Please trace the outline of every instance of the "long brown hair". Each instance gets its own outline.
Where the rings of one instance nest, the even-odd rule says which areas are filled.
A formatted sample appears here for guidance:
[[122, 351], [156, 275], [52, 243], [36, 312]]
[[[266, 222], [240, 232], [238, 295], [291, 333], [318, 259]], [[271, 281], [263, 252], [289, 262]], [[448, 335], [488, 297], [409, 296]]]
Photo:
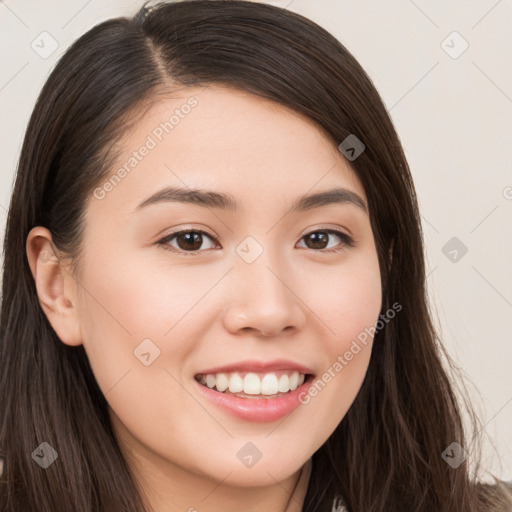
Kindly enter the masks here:
[[[115, 143], [129, 127], [127, 121], [138, 106], [178, 87], [218, 83], [235, 87], [294, 109], [317, 123], [338, 144], [353, 133], [365, 144], [365, 151], [350, 164], [365, 187], [382, 276], [382, 307], [385, 312], [397, 301], [403, 308], [398, 318], [377, 332], [367, 374], [353, 405], [331, 436], [313, 456], [313, 467], [303, 512], [330, 512], [334, 497], [342, 496], [350, 512], [419, 511], [474, 512], [484, 510], [505, 510], [508, 498], [499, 486], [477, 485], [467, 460], [454, 469], [440, 455], [454, 441], [469, 451], [472, 459], [478, 460], [478, 452], [470, 449], [462, 422], [462, 410], [443, 360], [449, 362], [436, 335], [427, 305], [422, 234], [415, 189], [402, 147], [382, 101], [368, 76], [344, 46], [325, 30], [300, 15], [273, 6], [237, 0], [191, 0], [142, 8], [135, 17], [111, 19], [95, 26], [73, 44], [61, 58], [41, 91], [26, 131], [8, 215], [4, 248], [4, 266], [0, 342], [0, 449], [6, 457], [0, 488], [2, 510], [11, 512], [71, 510], [78, 512], [105, 511], [143, 512], [147, 506], [119, 449], [110, 421], [106, 401], [93, 376], [83, 347], [70, 347], [59, 341], [40, 306], [25, 252], [25, 241], [32, 226], [47, 226], [58, 249], [78, 260], [81, 251], [84, 206], [93, 189], [111, 172]], [[58, 452], [58, 460], [43, 472], [30, 455], [44, 441]]]

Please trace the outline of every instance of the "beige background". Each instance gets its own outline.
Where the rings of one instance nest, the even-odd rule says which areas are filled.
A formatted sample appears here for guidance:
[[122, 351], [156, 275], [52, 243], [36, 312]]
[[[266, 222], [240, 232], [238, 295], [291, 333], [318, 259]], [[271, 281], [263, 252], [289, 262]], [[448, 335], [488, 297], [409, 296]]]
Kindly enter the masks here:
[[[512, 480], [512, 341], [511, 330], [512, 308], [512, 33], [512, 0], [453, 1], [399, 0], [394, 1], [360, 0], [284, 0], [270, 2], [307, 16], [334, 34], [356, 57], [367, 71], [384, 99], [401, 138], [415, 179], [422, 213], [428, 261], [428, 282], [433, 308], [437, 313], [443, 336], [452, 354], [474, 384], [473, 399], [480, 409], [487, 441], [485, 454], [488, 467], [502, 478]], [[0, 178], [0, 229], [3, 233], [12, 180], [27, 121], [40, 89], [53, 65], [69, 44], [95, 24], [109, 17], [133, 15], [141, 1], [57, 0], [7, 0], [0, 3], [0, 107], [1, 111], [0, 144], [2, 163]], [[41, 44], [41, 32], [48, 32], [59, 47], [44, 59], [30, 45]], [[444, 245], [454, 237], [468, 248], [464, 256], [458, 248]], [[501, 458], [501, 465], [491, 448], [493, 441]], [[46, 50], [52, 49], [47, 38]]]

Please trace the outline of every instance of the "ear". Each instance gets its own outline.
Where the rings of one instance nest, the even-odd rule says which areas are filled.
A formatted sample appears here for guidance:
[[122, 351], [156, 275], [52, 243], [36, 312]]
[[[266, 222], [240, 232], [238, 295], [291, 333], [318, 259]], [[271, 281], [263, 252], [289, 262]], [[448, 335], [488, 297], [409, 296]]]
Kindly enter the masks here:
[[52, 237], [50, 231], [46, 228], [38, 226], [32, 229], [27, 236], [26, 247], [27, 256], [32, 275], [34, 279], [40, 305], [53, 328], [62, 342], [71, 346], [77, 346], [82, 344], [82, 339], [77, 308], [78, 302], [76, 282], [69, 269], [64, 265], [64, 261], [52, 243]]

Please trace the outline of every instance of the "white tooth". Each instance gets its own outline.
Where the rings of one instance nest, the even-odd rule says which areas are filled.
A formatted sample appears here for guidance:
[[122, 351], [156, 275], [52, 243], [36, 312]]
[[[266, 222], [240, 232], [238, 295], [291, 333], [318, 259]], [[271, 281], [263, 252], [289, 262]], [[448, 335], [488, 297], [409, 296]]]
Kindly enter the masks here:
[[206, 384], [209, 388], [213, 388], [215, 386], [216, 382], [216, 378], [214, 374], [208, 374], [206, 377]]
[[284, 393], [289, 391], [290, 389], [289, 384], [289, 380], [288, 375], [284, 374], [280, 377], [278, 387], [278, 391]]
[[200, 379], [201, 383], [220, 392], [225, 392], [228, 388], [231, 393], [238, 393], [243, 392], [248, 395], [262, 395], [269, 396], [294, 390], [299, 386], [303, 384], [305, 380], [305, 375], [295, 371], [289, 376], [284, 374], [278, 379], [275, 373], [266, 373], [261, 380], [257, 373], [248, 373], [243, 379], [239, 373], [227, 374], [222, 373], [214, 374], [202, 375]]
[[261, 382], [261, 394], [266, 395], [272, 395], [278, 393], [278, 380], [275, 374], [271, 373], [265, 375]]
[[244, 377], [243, 389], [244, 393], [249, 394], [257, 395], [261, 393], [261, 382], [259, 376], [254, 373], [249, 373]]
[[243, 380], [238, 373], [233, 373], [235, 374], [232, 374], [229, 380], [229, 391], [232, 393], [238, 393], [243, 391], [244, 389], [244, 382]]
[[290, 378], [290, 390], [294, 390], [298, 387], [299, 375], [297, 371], [293, 372]]
[[226, 390], [229, 386], [229, 381], [227, 377], [224, 373], [220, 373], [216, 375], [216, 389], [220, 392], [222, 392]]

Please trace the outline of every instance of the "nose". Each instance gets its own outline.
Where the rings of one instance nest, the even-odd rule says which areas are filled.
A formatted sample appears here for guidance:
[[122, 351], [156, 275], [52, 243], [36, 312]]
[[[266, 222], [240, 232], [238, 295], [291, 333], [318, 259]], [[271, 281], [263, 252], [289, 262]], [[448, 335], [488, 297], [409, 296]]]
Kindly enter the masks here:
[[237, 261], [233, 270], [230, 274], [234, 292], [228, 295], [224, 318], [225, 328], [233, 334], [243, 331], [253, 331], [260, 336], [267, 337], [290, 334], [302, 329], [305, 323], [307, 307], [300, 296], [300, 279], [290, 270], [289, 265], [276, 263], [277, 259], [268, 257], [268, 253], [264, 252], [257, 260], [250, 264], [242, 260]]

